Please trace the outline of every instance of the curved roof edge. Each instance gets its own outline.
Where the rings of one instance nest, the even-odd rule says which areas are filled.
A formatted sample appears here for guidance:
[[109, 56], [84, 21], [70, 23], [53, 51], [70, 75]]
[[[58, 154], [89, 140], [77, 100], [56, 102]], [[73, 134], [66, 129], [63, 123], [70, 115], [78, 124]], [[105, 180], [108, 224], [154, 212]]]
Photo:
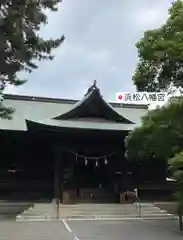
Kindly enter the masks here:
[[[78, 118], [88, 115], [88, 116], [92, 116], [92, 109], [96, 110], [94, 115], [101, 116], [101, 114], [103, 114], [102, 118], [106, 118], [113, 121], [121, 123], [131, 124], [135, 124], [135, 123], [118, 113], [111, 105], [106, 102], [100, 92], [100, 89], [96, 86], [96, 82], [94, 80], [94, 84], [89, 88], [87, 92], [81, 100], [72, 106], [72, 108], [66, 112], [62, 114], [60, 114], [52, 118], [52, 119], [59, 120], [66, 120]], [[100, 106], [99, 108], [97, 107]]]
[[28, 130], [32, 128], [37, 129], [35, 128], [42, 130], [47, 130], [51, 129], [51, 130], [71, 129], [79, 129], [102, 130], [122, 131], [130, 131], [134, 129], [135, 125], [130, 124], [112, 123], [104, 123], [90, 122], [80, 121], [62, 120], [59, 121], [55, 120], [35, 121], [30, 120], [26, 119], [26, 125]]

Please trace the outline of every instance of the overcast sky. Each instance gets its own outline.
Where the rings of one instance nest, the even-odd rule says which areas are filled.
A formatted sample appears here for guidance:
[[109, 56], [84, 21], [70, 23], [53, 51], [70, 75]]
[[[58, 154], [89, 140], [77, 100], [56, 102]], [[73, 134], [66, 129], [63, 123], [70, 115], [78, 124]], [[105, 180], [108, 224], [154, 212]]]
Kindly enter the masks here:
[[142, 37], [145, 30], [158, 27], [166, 20], [168, 13], [168, 9], [172, 1], [170, 0], [90, 0], [65, 0], [60, 5], [58, 13], [49, 13], [49, 24], [41, 30], [41, 34], [47, 38], [51, 37], [56, 38], [63, 34], [66, 38], [65, 42], [55, 52], [55, 60], [40, 62], [39, 69], [30, 74], [24, 74], [23, 76], [28, 79], [28, 83], [21, 87], [16, 88], [12, 87], [8, 88], [9, 93], [49, 97], [80, 99], [87, 90], [88, 86], [92, 84], [94, 79], [97, 79], [98, 84], [104, 97], [109, 100], [114, 100], [116, 92], [134, 91], [135, 89], [131, 80], [137, 63], [137, 51], [134, 44]]

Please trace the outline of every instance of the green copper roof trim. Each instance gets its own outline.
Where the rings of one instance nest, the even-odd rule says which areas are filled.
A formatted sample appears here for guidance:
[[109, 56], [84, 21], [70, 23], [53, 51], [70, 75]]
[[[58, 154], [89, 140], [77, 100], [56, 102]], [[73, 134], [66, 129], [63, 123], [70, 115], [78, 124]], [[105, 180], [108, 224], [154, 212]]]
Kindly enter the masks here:
[[[49, 97], [31, 96], [25, 95], [9, 94], [5, 94], [4, 97], [4, 99], [9, 100], [29, 101], [32, 102], [53, 103], [70, 104], [75, 104], [80, 101], [79, 100], [69, 99], [53, 98]], [[146, 104], [132, 104], [134, 103], [129, 104], [113, 102], [109, 102], [109, 105], [116, 108], [127, 108], [144, 109], [148, 109], [148, 105]]]

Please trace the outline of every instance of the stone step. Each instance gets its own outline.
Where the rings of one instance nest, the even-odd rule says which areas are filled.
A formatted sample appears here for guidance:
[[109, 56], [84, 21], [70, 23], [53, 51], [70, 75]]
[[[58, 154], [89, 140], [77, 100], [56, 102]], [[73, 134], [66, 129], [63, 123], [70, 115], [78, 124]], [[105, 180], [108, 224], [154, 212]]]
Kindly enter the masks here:
[[[60, 219], [98, 219], [102, 218], [107, 219], [115, 219], [138, 218], [140, 213], [142, 218], [150, 218], [154, 219], [157, 218], [168, 219], [172, 219], [174, 216], [162, 210], [150, 203], [144, 203], [140, 205], [140, 210], [136, 204], [128, 204], [124, 205], [118, 204], [87, 204], [65, 205], [60, 205], [59, 211], [59, 215]], [[36, 221], [40, 219], [56, 219], [57, 214], [56, 209], [56, 205], [52, 204], [35, 204], [34, 207], [31, 207], [20, 215], [17, 216], [17, 221], [24, 219], [25, 220]]]
[[[103, 220], [121, 220], [119, 221], [131, 219], [137, 220], [140, 219], [149, 219], [167, 220], [178, 219], [174, 216], [166, 216], [168, 215], [160, 216], [144, 216], [141, 218], [137, 217], [139, 216], [134, 215], [119, 217], [115, 216], [92, 216], [88, 217], [78, 216], [67, 216], [63, 218], [64, 217], [59, 217], [59, 220]], [[58, 220], [58, 218], [53, 216], [31, 216], [29, 217], [17, 217], [16, 221], [51, 221]]]

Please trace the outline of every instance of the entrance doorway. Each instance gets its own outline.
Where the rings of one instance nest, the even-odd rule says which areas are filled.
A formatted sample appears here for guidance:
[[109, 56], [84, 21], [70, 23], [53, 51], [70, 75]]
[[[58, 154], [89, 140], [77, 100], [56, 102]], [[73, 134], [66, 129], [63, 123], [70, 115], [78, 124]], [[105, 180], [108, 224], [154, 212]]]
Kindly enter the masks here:
[[63, 174], [64, 182], [64, 191], [68, 191], [72, 192], [72, 196], [75, 197], [75, 201], [80, 202], [117, 202], [119, 198], [119, 179], [115, 171], [118, 166], [118, 162], [119, 160], [115, 152], [111, 152], [107, 154], [96, 152], [93, 151], [93, 155], [89, 155], [89, 151], [84, 154], [69, 150], [68, 153], [68, 159], [70, 159], [70, 166], [66, 167]]

